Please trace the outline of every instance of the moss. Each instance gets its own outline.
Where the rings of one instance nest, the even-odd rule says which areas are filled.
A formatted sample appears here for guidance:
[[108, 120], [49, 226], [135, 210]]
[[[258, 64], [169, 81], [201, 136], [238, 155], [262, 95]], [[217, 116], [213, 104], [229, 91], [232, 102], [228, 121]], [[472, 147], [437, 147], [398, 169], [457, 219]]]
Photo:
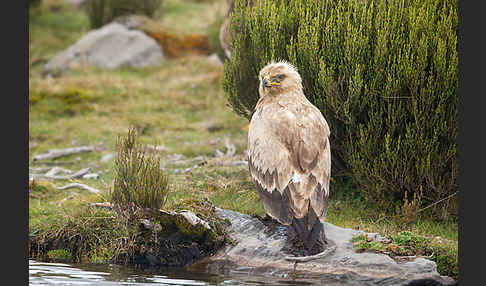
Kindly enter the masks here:
[[176, 204], [171, 207], [177, 211], [182, 211], [187, 210], [193, 212], [197, 216], [208, 223], [211, 228], [208, 239], [211, 240], [217, 240], [222, 236], [226, 236], [225, 228], [226, 228], [229, 222], [220, 218], [217, 214], [215, 206], [206, 198], [201, 199], [189, 198], [183, 200]]
[[453, 249], [446, 246], [434, 243], [428, 238], [414, 234], [408, 231], [401, 231], [393, 236], [391, 239], [391, 243], [385, 243], [373, 241], [366, 234], [361, 234], [354, 236], [351, 241], [356, 252], [374, 252], [386, 254], [393, 258], [397, 259], [401, 256], [425, 256], [437, 263], [437, 271], [442, 275], [449, 276], [456, 280], [458, 277], [458, 269], [457, 252]]
[[94, 110], [92, 104], [98, 101], [101, 97], [95, 91], [83, 89], [78, 87], [69, 87], [69, 86], [59, 91], [40, 90], [32, 90], [29, 95], [29, 101], [30, 111], [38, 111], [46, 114], [46, 116], [53, 117], [60, 117], [71, 116], [88, 113]]
[[58, 193], [55, 187], [51, 182], [44, 180], [32, 180], [30, 181], [29, 182], [29, 199], [46, 199], [54, 194]]

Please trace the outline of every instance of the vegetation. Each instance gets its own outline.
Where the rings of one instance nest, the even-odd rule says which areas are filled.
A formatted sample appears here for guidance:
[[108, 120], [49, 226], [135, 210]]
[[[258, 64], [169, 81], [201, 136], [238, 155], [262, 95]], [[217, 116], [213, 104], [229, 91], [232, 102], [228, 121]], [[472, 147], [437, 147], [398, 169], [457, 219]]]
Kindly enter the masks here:
[[98, 28], [118, 17], [128, 15], [138, 14], [153, 17], [160, 8], [162, 3], [162, 0], [139, 0], [135, 1], [127, 0], [87, 0], [85, 5], [87, 14], [89, 15], [90, 24], [91, 28]]
[[[100, 262], [117, 258], [121, 262], [142, 254], [141, 245], [153, 243], [156, 236], [140, 224], [127, 224], [118, 213], [107, 209], [92, 207], [88, 204], [108, 202], [116, 175], [114, 160], [101, 160], [110, 154], [117, 158], [117, 138], [132, 126], [137, 130], [137, 142], [144, 145], [156, 143], [164, 147], [157, 153], [171, 192], [163, 206], [166, 210], [190, 209], [202, 218], [209, 218], [211, 224], [222, 226], [225, 222], [211, 221], [211, 205], [247, 214], [264, 216], [264, 211], [246, 166], [227, 164], [231, 160], [244, 160], [247, 146], [247, 120], [232, 111], [221, 85], [224, 75], [221, 67], [208, 63], [206, 55], [189, 54], [176, 58], [167, 58], [162, 66], [138, 69], [124, 68], [108, 71], [92, 67], [84, 67], [67, 72], [54, 80], [42, 76], [43, 63], [75, 42], [90, 29], [89, 18], [85, 12], [63, 3], [59, 11], [46, 9], [54, 0], [44, 0], [39, 14], [30, 19], [29, 32], [29, 167], [48, 168], [56, 165], [75, 171], [87, 167], [100, 176], [98, 180], [81, 178], [72, 180], [102, 190], [101, 194], [93, 194], [77, 189], [57, 189], [72, 181], [62, 180], [50, 181], [36, 180], [29, 183], [29, 241], [30, 257], [38, 259], [48, 259], [47, 252], [64, 248], [71, 253], [72, 261]], [[379, 233], [390, 238], [405, 230], [433, 241], [438, 236], [443, 242], [437, 246], [447, 255], [437, 257], [457, 267], [457, 260], [450, 258], [457, 256], [458, 225], [456, 219], [449, 217], [441, 221], [432, 219], [432, 207], [419, 212], [405, 224], [395, 218], [400, 214], [406, 219], [406, 211], [385, 210], [365, 199], [359, 187], [332, 176], [327, 221], [338, 226]], [[201, 1], [165, 0], [163, 4], [164, 18], [154, 15], [154, 19], [175, 33], [209, 35], [212, 22], [224, 16], [226, 0]], [[45, 161], [32, 161], [32, 157], [53, 148], [65, 148], [82, 145], [95, 145], [96, 151]], [[215, 155], [227, 152], [226, 139], [235, 146], [235, 154], [231, 158]], [[414, 192], [408, 192], [408, 205], [400, 199], [400, 206], [412, 205]], [[154, 214], [140, 214], [140, 218], [153, 218]], [[220, 231], [219, 242], [223, 241], [225, 235]], [[428, 205], [424, 200], [419, 210]]]
[[33, 9], [37, 9], [41, 4], [42, 0], [29, 0], [28, 5], [29, 3], [29, 10], [35, 8]]
[[169, 192], [168, 183], [168, 178], [160, 167], [160, 161], [158, 156], [147, 154], [147, 150], [137, 141], [136, 129], [133, 128], [128, 131], [127, 137], [118, 137], [116, 148], [117, 150], [117, 156], [115, 160], [115, 177], [113, 187], [111, 194], [111, 202], [116, 206], [122, 208], [146, 208], [159, 209], [163, 207], [166, 201]]
[[408, 231], [401, 231], [393, 236], [389, 243], [379, 242], [373, 240], [364, 234], [360, 234], [352, 238], [354, 249], [359, 252], [369, 251], [386, 254], [396, 259], [411, 257], [426, 257], [436, 262], [437, 266], [438, 272], [444, 275], [457, 279], [458, 275], [458, 268], [457, 263], [458, 257], [456, 252], [447, 251], [447, 246], [445, 247], [441, 245], [442, 241], [430, 240], [428, 238], [414, 234]]
[[277, 1], [259, 0], [252, 7], [238, 0], [232, 19], [234, 53], [231, 60], [225, 64], [223, 86], [229, 101], [235, 112], [250, 119], [258, 98], [257, 77], [258, 71], [271, 60], [287, 59], [297, 67], [303, 79], [304, 90], [309, 100], [319, 108], [330, 125], [333, 160], [332, 173], [335, 178], [349, 177], [366, 198], [385, 208], [393, 209], [406, 193], [411, 196], [423, 189], [423, 205], [438, 203], [433, 205], [436, 217], [443, 218], [457, 213], [458, 171], [457, 153], [458, 77], [457, 28], [457, 1], [451, 0], [418, 1], [414, 0], [336, 1], [285, 0]]

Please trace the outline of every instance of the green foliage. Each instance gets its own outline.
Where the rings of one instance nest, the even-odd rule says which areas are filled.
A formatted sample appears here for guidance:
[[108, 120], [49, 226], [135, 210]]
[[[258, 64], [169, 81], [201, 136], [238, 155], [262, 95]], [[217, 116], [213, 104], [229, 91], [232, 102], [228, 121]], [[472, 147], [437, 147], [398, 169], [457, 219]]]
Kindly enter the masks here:
[[137, 133], [135, 128], [130, 128], [126, 137], [118, 137], [116, 145], [117, 155], [115, 162], [115, 175], [113, 189], [111, 195], [111, 202], [116, 205], [123, 207], [132, 206], [139, 208], [149, 208], [160, 209], [166, 201], [169, 190], [168, 183], [168, 178], [164, 173], [160, 167], [159, 158], [153, 154], [149, 154], [145, 148], [137, 141]]
[[154, 15], [161, 6], [162, 0], [139, 0], [135, 1], [129, 0], [88, 0], [85, 6], [90, 20], [91, 28], [98, 28], [120, 16], [139, 14], [153, 17]]
[[[58, 260], [62, 259], [67, 262], [81, 262], [89, 260], [88, 254], [95, 253], [108, 248], [112, 249], [112, 253], [122, 250], [127, 246], [121, 246], [120, 237], [128, 237], [128, 228], [116, 219], [113, 212], [102, 209], [95, 209], [88, 207], [83, 207], [78, 210], [74, 210], [69, 216], [61, 216], [57, 212], [57, 216], [62, 218], [50, 224], [31, 232], [29, 236], [29, 256], [41, 259], [48, 258], [54, 260]], [[112, 257], [107, 257], [107, 261]]]
[[368, 241], [366, 235], [362, 234], [356, 236], [351, 239], [351, 242], [353, 242], [353, 246], [356, 250], [360, 252], [368, 250], [369, 251], [384, 252], [386, 248], [384, 245], [378, 242], [374, 241]]
[[100, 99], [100, 97], [96, 92], [75, 87], [68, 87], [60, 91], [38, 90], [32, 90], [29, 95], [29, 104], [31, 111], [34, 109], [44, 113], [46, 117], [55, 118], [68, 116], [68, 117], [80, 114], [84, 114], [93, 110], [92, 104]]
[[407, 231], [402, 231], [392, 236], [391, 243], [386, 244], [381, 242], [373, 241], [364, 234], [359, 234], [350, 239], [356, 252], [365, 252], [363, 251], [382, 253], [386, 254], [398, 259], [401, 256], [425, 256], [437, 263], [437, 270], [441, 275], [445, 275], [453, 278], [457, 280], [458, 276], [458, 270], [457, 251], [449, 247], [434, 243], [425, 237], [417, 235]]
[[216, 53], [223, 62], [226, 58], [224, 51], [221, 45], [221, 43], [219, 37], [220, 28], [225, 18], [221, 17], [215, 20], [208, 28], [208, 38], [209, 46], [212, 52]]
[[[311, 102], [318, 107], [330, 125], [334, 177], [348, 175], [369, 200], [381, 203], [385, 207], [403, 198], [406, 191], [411, 195], [423, 187], [423, 196], [429, 203], [444, 199], [458, 190], [457, 135], [458, 96], [457, 49], [457, 1], [449, 0], [421, 1], [417, 0], [333, 1], [287, 0], [274, 1], [258, 0], [252, 8], [243, 1], [237, 1], [232, 18], [232, 45], [234, 49], [231, 60], [225, 63], [223, 85], [229, 102], [236, 113], [250, 119], [258, 98], [258, 71], [270, 61], [284, 59], [294, 64], [302, 75], [304, 91]], [[437, 215], [440, 207], [448, 204], [436, 204]]]
[[37, 9], [41, 6], [42, 0], [29, 0], [29, 10], [32, 9]]
[[72, 260], [72, 255], [70, 251], [65, 249], [54, 249], [56, 250], [51, 250], [47, 252], [47, 256], [50, 260], [57, 261], [71, 262]]

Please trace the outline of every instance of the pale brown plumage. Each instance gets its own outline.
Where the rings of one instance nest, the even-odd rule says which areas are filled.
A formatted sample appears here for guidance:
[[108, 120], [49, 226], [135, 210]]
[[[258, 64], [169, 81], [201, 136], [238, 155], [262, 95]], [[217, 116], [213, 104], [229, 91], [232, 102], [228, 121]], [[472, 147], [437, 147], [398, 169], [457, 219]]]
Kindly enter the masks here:
[[322, 224], [326, 217], [331, 165], [331, 160], [328, 124], [320, 112], [304, 95], [300, 76], [295, 68], [289, 63], [283, 61], [269, 64], [259, 72], [259, 91], [260, 97], [250, 123], [248, 138], [249, 170], [256, 185], [263, 205], [268, 215], [282, 224], [289, 226], [289, 233], [305, 246], [310, 254], [314, 254], [324, 249], [325, 237]]

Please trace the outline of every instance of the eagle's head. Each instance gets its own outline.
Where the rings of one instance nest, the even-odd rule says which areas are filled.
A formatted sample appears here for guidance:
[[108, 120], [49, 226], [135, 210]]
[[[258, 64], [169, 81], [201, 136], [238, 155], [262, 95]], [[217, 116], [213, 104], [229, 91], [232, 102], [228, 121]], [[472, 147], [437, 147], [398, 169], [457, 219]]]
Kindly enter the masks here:
[[277, 62], [272, 62], [268, 64], [260, 70], [259, 75], [259, 93], [261, 98], [267, 95], [274, 95], [283, 93], [292, 89], [302, 90], [302, 81], [300, 76], [295, 67], [291, 64], [285, 61], [281, 61]]

